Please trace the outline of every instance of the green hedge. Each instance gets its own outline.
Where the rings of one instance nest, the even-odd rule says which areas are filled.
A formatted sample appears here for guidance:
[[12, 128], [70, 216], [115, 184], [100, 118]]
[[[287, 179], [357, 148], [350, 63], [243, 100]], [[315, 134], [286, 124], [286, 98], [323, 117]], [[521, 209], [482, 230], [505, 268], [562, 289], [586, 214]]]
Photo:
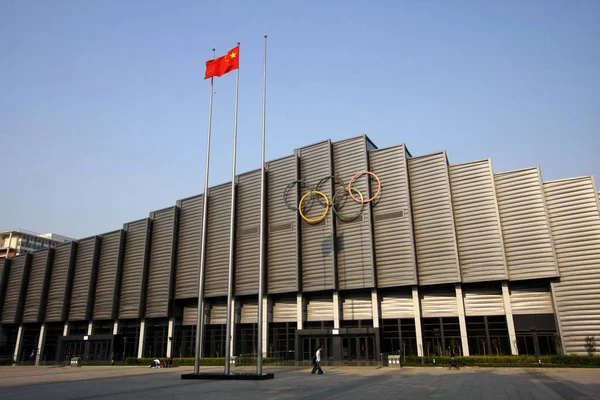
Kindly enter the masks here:
[[[125, 365], [149, 365], [155, 358], [143, 358], [127, 357], [125, 361]], [[201, 358], [200, 364], [206, 366], [224, 366], [224, 358], [220, 358]], [[194, 358], [173, 358], [173, 364], [180, 366], [194, 366]], [[159, 360], [164, 362], [166, 358], [158, 358]]]
[[[537, 358], [533, 355], [523, 355], [519, 356], [483, 356], [455, 357], [460, 366], [495, 365], [533, 365], [537, 364]], [[539, 356], [542, 364], [546, 364], [570, 366], [587, 366], [600, 367], [600, 356], [591, 357], [587, 356], [570, 355], [568, 356]], [[405, 362], [402, 356], [402, 362], [408, 365], [417, 365], [421, 364], [430, 365], [436, 364], [445, 365], [449, 364], [450, 357], [446, 356], [431, 356], [427, 357], [407, 356]]]

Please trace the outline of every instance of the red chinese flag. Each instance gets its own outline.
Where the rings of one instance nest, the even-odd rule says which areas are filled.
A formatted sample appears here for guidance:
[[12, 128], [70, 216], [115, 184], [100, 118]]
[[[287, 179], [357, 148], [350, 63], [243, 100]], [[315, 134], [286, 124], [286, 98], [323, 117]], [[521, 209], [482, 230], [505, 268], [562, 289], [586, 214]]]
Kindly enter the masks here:
[[219, 77], [229, 72], [239, 68], [239, 45], [231, 50], [224, 56], [211, 60], [206, 61], [205, 79], [213, 77]]

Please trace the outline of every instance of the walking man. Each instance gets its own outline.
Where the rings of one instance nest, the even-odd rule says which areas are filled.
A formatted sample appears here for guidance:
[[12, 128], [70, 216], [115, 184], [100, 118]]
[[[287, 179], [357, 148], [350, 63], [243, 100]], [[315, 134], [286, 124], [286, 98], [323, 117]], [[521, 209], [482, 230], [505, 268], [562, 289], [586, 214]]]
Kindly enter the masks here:
[[314, 366], [312, 370], [311, 374], [316, 374], [314, 373], [318, 370], [319, 375], [323, 374], [323, 370], [322, 370], [320, 365], [321, 361], [321, 354], [324, 348], [323, 345], [320, 345], [316, 352], [314, 357], [313, 360], [313, 364]]

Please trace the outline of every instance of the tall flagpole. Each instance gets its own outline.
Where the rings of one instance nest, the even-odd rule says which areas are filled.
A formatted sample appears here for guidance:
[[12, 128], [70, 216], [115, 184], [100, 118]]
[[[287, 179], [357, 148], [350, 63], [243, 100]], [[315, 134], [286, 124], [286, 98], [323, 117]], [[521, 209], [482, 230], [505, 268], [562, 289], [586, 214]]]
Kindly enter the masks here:
[[[210, 92], [207, 141], [206, 152], [205, 178], [204, 183], [203, 205], [201, 242], [200, 265], [198, 279], [198, 303], [196, 327], [195, 359], [194, 362], [194, 374], [199, 374], [199, 367], [201, 355], [201, 349], [203, 337], [203, 330], [204, 304], [203, 297], [204, 287], [203, 280], [204, 282], [207, 224], [208, 196], [209, 174], [210, 145], [211, 133], [213, 90], [214, 77], [211, 77], [210, 86]], [[213, 47], [212, 52], [212, 58], [215, 59], [215, 50]]]
[[264, 241], [265, 229], [265, 207], [264, 203], [266, 196], [265, 173], [265, 143], [266, 121], [266, 68], [267, 46], [267, 34], [264, 37], [264, 57], [263, 80], [263, 100], [262, 123], [261, 167], [261, 186], [260, 207], [261, 213], [260, 217], [259, 262], [259, 269], [258, 308], [258, 335], [257, 358], [257, 375], [262, 375], [263, 335], [263, 294], [264, 290], [263, 283], [264, 277], [263, 277], [265, 262]]
[[[238, 108], [239, 76], [239, 63], [236, 74], [236, 91], [235, 98], [234, 121], [233, 148], [232, 173], [231, 200], [230, 236], [229, 251], [229, 264], [228, 275], [227, 298], [226, 338], [225, 367], [224, 371], [225, 375], [230, 375], [231, 343], [231, 310], [233, 278], [234, 252], [235, 229], [234, 231], [235, 202], [236, 157], [237, 143], [237, 130]], [[236, 46], [240, 46], [239, 41]]]

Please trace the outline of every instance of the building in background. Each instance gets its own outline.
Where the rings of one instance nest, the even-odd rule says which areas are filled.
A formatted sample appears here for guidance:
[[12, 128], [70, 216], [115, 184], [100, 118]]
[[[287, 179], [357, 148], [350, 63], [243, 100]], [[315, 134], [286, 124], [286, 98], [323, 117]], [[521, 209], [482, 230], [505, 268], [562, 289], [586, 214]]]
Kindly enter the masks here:
[[53, 248], [62, 243], [71, 241], [74, 239], [52, 233], [40, 234], [33, 232], [19, 229], [19, 230], [0, 231], [0, 258], [12, 257], [20, 254], [29, 253], [42, 249]]
[[[125, 223], [123, 228], [0, 261], [0, 356], [22, 361], [55, 362], [78, 356], [91, 363], [131, 357], [193, 357], [201, 244], [206, 239], [204, 291], [205, 320], [202, 350], [203, 357], [223, 357], [229, 336], [233, 355], [253, 354], [256, 350], [258, 323], [263, 324], [263, 348], [267, 356], [309, 364], [318, 345], [325, 345], [324, 360], [343, 364], [375, 362], [382, 354], [401, 351], [408, 355], [585, 354], [585, 336], [600, 336], [600, 207], [594, 179], [590, 176], [543, 182], [539, 167], [494, 173], [489, 159], [449, 165], [445, 151], [413, 157], [403, 144], [379, 149], [365, 136], [334, 142], [328, 140], [294, 150], [293, 154], [267, 162], [267, 199], [265, 310], [262, 322], [257, 319], [261, 169], [241, 174], [236, 179], [234, 227], [233, 331], [226, 332], [227, 289], [229, 257], [231, 183], [210, 187], [208, 193], [180, 200], [167, 208], [150, 212], [147, 218]], [[208, 200], [207, 236], [201, 236], [203, 201]]]

